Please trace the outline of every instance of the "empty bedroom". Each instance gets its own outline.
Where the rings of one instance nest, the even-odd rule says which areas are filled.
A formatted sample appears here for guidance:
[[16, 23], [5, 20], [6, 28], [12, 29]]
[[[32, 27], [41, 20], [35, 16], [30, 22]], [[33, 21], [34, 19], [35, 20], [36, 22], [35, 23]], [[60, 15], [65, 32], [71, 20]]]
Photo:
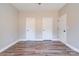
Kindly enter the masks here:
[[79, 56], [79, 35], [78, 37], [79, 33], [79, 3], [0, 3], [0, 56]]

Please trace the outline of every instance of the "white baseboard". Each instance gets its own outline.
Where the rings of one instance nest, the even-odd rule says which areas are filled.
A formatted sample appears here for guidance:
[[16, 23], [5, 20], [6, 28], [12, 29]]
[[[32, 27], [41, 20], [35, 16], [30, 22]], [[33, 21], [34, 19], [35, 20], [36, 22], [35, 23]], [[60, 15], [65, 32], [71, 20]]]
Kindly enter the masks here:
[[[31, 40], [23, 39], [19, 39], [19, 41], [44, 41], [44, 39], [37, 39]], [[59, 39], [54, 39], [51, 41], [59, 41]]]
[[79, 53], [79, 49], [76, 48], [66, 42], [60, 40], [60, 41], [73, 50]]
[[40, 39], [38, 39], [34, 40], [36, 39], [32, 40], [24, 39], [19, 39], [19, 41], [43, 41]]
[[60, 41], [58, 40], [60, 39], [56, 38], [51, 41]]
[[14, 42], [5, 47], [1, 49], [0, 48], [0, 53], [4, 51], [12, 46], [18, 42], [20, 42], [18, 40]]

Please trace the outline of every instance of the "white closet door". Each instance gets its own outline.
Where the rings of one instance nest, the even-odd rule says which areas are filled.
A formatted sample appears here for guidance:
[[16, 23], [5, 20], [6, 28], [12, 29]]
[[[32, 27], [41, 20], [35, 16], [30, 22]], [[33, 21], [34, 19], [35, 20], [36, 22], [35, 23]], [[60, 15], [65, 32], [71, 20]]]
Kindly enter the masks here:
[[53, 30], [53, 18], [51, 17], [43, 17], [42, 21], [43, 23], [42, 27], [43, 25], [42, 30], [42, 36], [43, 40], [52, 40], [53, 38], [53, 34], [52, 36]]
[[31, 17], [27, 17], [26, 20], [26, 39], [29, 40], [35, 40], [35, 18]]
[[65, 14], [61, 16], [59, 20], [59, 36], [61, 41], [66, 42], [67, 40], [67, 22], [66, 24], [67, 19], [67, 15]]

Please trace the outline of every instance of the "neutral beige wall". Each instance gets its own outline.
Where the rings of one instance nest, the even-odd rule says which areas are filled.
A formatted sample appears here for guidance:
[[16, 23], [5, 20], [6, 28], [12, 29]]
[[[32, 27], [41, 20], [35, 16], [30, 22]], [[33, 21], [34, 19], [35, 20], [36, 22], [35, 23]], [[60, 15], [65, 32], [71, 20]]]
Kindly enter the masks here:
[[42, 19], [40, 19], [44, 16], [49, 16], [53, 17], [53, 28], [54, 32], [53, 30], [54, 38], [55, 39], [57, 39], [57, 25], [58, 13], [56, 12], [20, 12], [19, 15], [19, 32], [20, 36], [19, 34], [19, 39], [26, 39], [26, 27], [25, 29], [26, 25], [26, 22], [25, 24], [26, 20], [26, 17], [31, 16], [35, 17], [36, 19], [36, 38], [38, 39], [42, 39]]
[[9, 4], [3, 4], [5, 3], [1, 4], [0, 5], [0, 50], [6, 47], [15, 41], [19, 40], [18, 39], [18, 33], [17, 35], [18, 31], [17, 33], [18, 30], [18, 26], [17, 28], [18, 23], [17, 18], [18, 20], [17, 16], [18, 18], [18, 13], [16, 9]]
[[59, 16], [60, 16], [66, 13], [67, 15], [67, 43], [74, 47], [79, 49], [79, 4], [75, 3], [77, 4], [74, 3], [72, 4], [68, 4], [62, 8], [59, 12]]

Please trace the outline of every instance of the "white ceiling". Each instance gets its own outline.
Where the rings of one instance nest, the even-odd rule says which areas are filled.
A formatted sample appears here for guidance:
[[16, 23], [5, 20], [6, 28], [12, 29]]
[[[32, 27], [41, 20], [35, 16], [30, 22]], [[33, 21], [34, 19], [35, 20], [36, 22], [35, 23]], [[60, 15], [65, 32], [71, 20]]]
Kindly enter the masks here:
[[39, 3], [13, 3], [15, 4], [11, 4], [18, 9], [20, 11], [34, 11], [32, 12], [36, 11], [34, 12], [39, 11], [57, 11], [62, 8], [65, 4], [66, 3], [43, 3], [40, 5], [37, 4]]

